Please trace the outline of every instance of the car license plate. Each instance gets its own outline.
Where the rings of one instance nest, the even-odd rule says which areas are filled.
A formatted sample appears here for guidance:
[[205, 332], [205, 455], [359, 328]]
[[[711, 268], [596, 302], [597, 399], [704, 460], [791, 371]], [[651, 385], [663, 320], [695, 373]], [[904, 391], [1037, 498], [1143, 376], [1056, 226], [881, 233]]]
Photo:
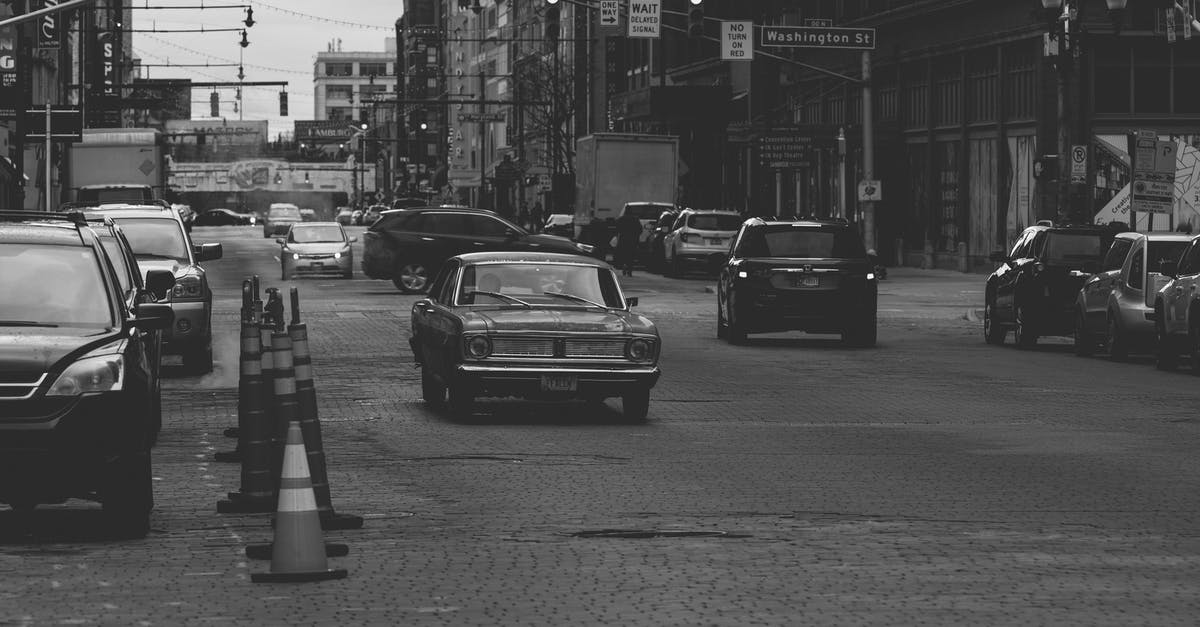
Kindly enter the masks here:
[[793, 278], [793, 286], [805, 288], [812, 287], [819, 287], [819, 279], [817, 276], [809, 275], [804, 276], [796, 277]]
[[316, 262], [312, 262], [311, 265], [312, 268], [319, 269], [323, 268], [324, 265], [323, 262], [318, 261]]
[[544, 392], [573, 392], [577, 391], [578, 379], [576, 375], [541, 375], [541, 390]]

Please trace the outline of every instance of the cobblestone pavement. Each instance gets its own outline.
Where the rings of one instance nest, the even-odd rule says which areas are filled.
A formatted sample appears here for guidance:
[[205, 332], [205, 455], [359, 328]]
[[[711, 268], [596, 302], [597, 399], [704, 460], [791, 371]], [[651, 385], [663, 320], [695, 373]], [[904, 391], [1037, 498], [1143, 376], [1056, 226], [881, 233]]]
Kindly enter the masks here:
[[471, 421], [454, 421], [425, 408], [406, 344], [411, 296], [399, 296], [386, 281], [298, 281], [310, 333], [329, 476], [337, 511], [364, 516], [364, 529], [326, 532], [325, 539], [349, 545], [350, 555], [329, 561], [350, 571], [346, 580], [303, 584], [255, 584], [248, 574], [268, 570], [268, 562], [245, 559], [245, 545], [271, 541], [270, 515], [218, 515], [214, 504], [239, 487], [238, 465], [213, 461], [213, 453], [233, 446], [221, 431], [236, 423], [236, 285], [251, 271], [275, 279], [269, 245], [250, 230], [196, 229], [196, 241], [224, 240], [227, 259], [209, 265], [219, 291], [217, 372], [201, 379], [174, 374], [163, 395], [168, 417], [155, 458], [157, 505], [148, 539], [118, 542], [95, 536], [96, 507], [80, 502], [38, 509], [33, 527], [18, 528], [9, 511], [0, 511], [0, 624], [225, 624], [618, 625], [977, 624], [1194, 625], [1200, 613], [1200, 472], [1195, 377], [1157, 372], [1144, 357], [1124, 364], [1072, 356], [1065, 340], [1047, 340], [1033, 351], [986, 346], [969, 312], [978, 305], [983, 276], [898, 269], [881, 286], [879, 348], [850, 350], [822, 336], [774, 333], [735, 347], [716, 341], [710, 277], [671, 280], [639, 272], [625, 284], [664, 333], [663, 380], [654, 388], [648, 424], [625, 424], [615, 399], [599, 410], [572, 403], [487, 402]]

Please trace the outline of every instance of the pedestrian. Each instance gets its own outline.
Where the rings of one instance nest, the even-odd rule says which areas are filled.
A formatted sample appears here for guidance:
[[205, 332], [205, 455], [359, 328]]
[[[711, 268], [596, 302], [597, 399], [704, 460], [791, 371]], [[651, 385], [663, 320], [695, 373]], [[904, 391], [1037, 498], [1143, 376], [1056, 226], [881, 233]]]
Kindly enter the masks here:
[[543, 209], [539, 200], [533, 206], [530, 212], [530, 219], [532, 227], [532, 231], [536, 233], [540, 233], [544, 226], [545, 218], [543, 214]]
[[531, 231], [535, 231], [531, 223], [531, 216], [528, 207], [522, 202], [517, 217], [519, 225]]
[[632, 277], [635, 257], [640, 237], [643, 231], [643, 224], [633, 212], [624, 212], [617, 221], [616, 226], [618, 244], [614, 261], [623, 271], [623, 275]]

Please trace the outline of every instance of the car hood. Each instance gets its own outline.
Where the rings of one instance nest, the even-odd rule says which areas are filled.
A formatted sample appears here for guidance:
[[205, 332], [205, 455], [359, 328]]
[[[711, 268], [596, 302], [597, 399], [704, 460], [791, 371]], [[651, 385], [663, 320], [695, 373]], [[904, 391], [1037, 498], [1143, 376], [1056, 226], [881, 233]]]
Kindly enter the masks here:
[[289, 243], [285, 246], [289, 251], [301, 254], [331, 254], [344, 251], [347, 246], [347, 242], [313, 242], [311, 243]]
[[576, 254], [580, 254], [580, 249], [576, 247], [575, 242], [565, 237], [553, 235], [541, 234], [530, 234], [525, 237], [525, 241], [530, 245], [547, 252], [562, 252]]
[[636, 332], [655, 333], [653, 324], [641, 316], [621, 310], [528, 308], [516, 307], [503, 309], [473, 310], [465, 315], [465, 329], [477, 328], [482, 324], [490, 332], [556, 332], [625, 334]]
[[111, 340], [113, 331], [109, 329], [66, 327], [49, 329], [45, 328], [22, 328], [2, 327], [0, 331], [3, 335], [3, 341], [0, 341], [0, 373], [44, 373], [69, 354], [77, 352], [81, 353]]
[[137, 257], [138, 265], [143, 272], [143, 279], [152, 270], [167, 270], [177, 277], [187, 273], [192, 270], [193, 266], [173, 259], [149, 258]]

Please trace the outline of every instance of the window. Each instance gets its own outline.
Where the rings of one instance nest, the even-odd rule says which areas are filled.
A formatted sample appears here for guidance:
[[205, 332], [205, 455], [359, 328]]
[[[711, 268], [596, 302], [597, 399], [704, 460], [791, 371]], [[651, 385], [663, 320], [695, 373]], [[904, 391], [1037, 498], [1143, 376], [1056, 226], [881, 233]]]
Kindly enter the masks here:
[[499, 220], [485, 216], [468, 216], [468, 222], [472, 234], [487, 237], [504, 237], [511, 228]]
[[1193, 240], [1191, 245], [1181, 258], [1178, 270], [1180, 276], [1200, 274], [1200, 240]]
[[1009, 256], [1012, 259], [1021, 259], [1027, 257], [1030, 247], [1030, 243], [1032, 239], [1033, 231], [1026, 231], [1016, 242]]
[[1135, 52], [1135, 67], [1133, 73], [1134, 112], [1139, 114], [1146, 113], [1169, 113], [1172, 105], [1170, 80], [1171, 76], [1171, 51], [1166, 41], [1139, 41], [1139, 47]]
[[936, 125], [942, 126], [955, 125], [961, 123], [961, 104], [962, 90], [960, 65], [957, 58], [949, 58], [938, 63], [934, 70], [934, 100]]
[[327, 62], [325, 66], [326, 69], [325, 76], [353, 76], [353, 63], [331, 63]]
[[1115, 271], [1121, 268], [1128, 253], [1133, 244], [1132, 240], [1124, 238], [1120, 238], [1115, 240], [1105, 256], [1102, 266], [1102, 271]]
[[359, 65], [359, 76], [384, 76], [388, 75], [387, 70], [387, 63], [383, 62], [379, 63], [375, 62], [361, 62]]
[[1045, 251], [1041, 257], [1044, 262], [1051, 265], [1063, 265], [1073, 267], [1079, 267], [1085, 262], [1098, 260], [1104, 249], [1101, 235], [1094, 233], [1081, 233], [1071, 234], [1060, 232], [1052, 232], [1046, 239]]
[[846, 228], [822, 228], [786, 226], [746, 228], [738, 242], [738, 255], [745, 257], [822, 258], [857, 258], [866, 256], [861, 238], [855, 230]]
[[422, 232], [446, 235], [466, 235], [469, 231], [469, 226], [466, 215], [457, 213], [425, 213], [417, 225], [415, 230]]
[[326, 111], [327, 113], [326, 118], [329, 120], [339, 121], [344, 120], [351, 120], [353, 116], [353, 110], [349, 107], [327, 107]]
[[994, 50], [988, 49], [972, 53], [968, 60], [968, 76], [969, 122], [994, 121], [997, 117], [997, 90], [998, 76], [996, 64], [996, 56]]
[[1098, 113], [1129, 113], [1132, 109], [1132, 93], [1131, 74], [1132, 52], [1129, 40], [1113, 38], [1115, 40], [1095, 48], [1095, 70], [1098, 80], [1094, 81], [1094, 90], [1095, 108]]
[[327, 99], [344, 100], [348, 100], [352, 99], [353, 93], [353, 88], [351, 85], [341, 84], [331, 84], [326, 86], [326, 95]]
[[1178, 262], [1188, 242], [1174, 241], [1155, 241], [1149, 243], [1148, 256], [1148, 264], [1147, 271], [1156, 273], [1160, 272], [1161, 264], [1164, 261], [1174, 261]]

